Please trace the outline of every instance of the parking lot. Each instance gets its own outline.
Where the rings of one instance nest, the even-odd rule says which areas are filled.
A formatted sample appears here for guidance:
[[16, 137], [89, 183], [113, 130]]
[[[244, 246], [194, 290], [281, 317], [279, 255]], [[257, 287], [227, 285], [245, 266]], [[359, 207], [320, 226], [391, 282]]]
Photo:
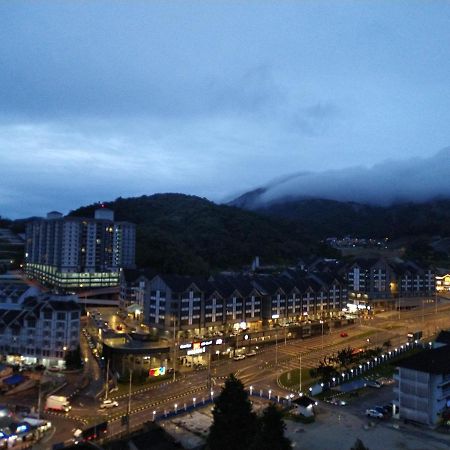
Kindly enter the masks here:
[[316, 422], [309, 424], [287, 421], [286, 435], [294, 442], [294, 448], [313, 450], [350, 450], [358, 437], [371, 450], [433, 450], [448, 449], [450, 445], [450, 436], [427, 428], [404, 423], [387, 415], [381, 419], [367, 417], [365, 413], [367, 409], [388, 404], [395, 398], [392, 385], [379, 388], [367, 388], [362, 390], [358, 396], [346, 398], [346, 405], [342, 406], [321, 402], [317, 408]]

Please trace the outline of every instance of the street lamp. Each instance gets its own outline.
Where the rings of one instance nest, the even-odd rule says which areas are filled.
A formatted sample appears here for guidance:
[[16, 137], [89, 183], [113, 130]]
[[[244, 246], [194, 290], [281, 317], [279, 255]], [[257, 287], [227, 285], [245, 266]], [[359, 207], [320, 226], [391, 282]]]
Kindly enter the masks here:
[[250, 395], [252, 395], [253, 391], [253, 386], [250, 386]]
[[153, 412], [153, 422], [155, 422], [156, 411], [154, 409]]
[[175, 414], [177, 414], [178, 405], [176, 402], [174, 405]]
[[272, 390], [270, 389], [269, 388], [268, 395], [269, 401], [271, 398]]
[[324, 321], [322, 320], [320, 320], [321, 328], [321, 337], [322, 351], [324, 347], [324, 340], [323, 342], [324, 334]]
[[193, 405], [195, 409], [196, 406], [196, 397], [193, 397]]

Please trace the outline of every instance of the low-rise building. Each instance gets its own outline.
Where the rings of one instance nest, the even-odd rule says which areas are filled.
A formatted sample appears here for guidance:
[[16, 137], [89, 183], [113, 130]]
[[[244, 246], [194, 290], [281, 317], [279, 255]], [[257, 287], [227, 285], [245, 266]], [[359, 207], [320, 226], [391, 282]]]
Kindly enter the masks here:
[[398, 363], [398, 375], [396, 375], [398, 400], [400, 419], [419, 423], [434, 427], [440, 424], [443, 414], [450, 405], [450, 346], [446, 345], [436, 348], [430, 348], [403, 360]]
[[75, 296], [59, 296], [48, 294], [41, 294], [34, 288], [27, 285], [17, 278], [13, 278], [7, 281], [3, 278], [0, 284], [0, 356], [9, 363], [39, 363], [47, 366], [52, 365], [63, 366], [66, 352], [77, 348], [79, 344], [80, 320], [81, 309]]

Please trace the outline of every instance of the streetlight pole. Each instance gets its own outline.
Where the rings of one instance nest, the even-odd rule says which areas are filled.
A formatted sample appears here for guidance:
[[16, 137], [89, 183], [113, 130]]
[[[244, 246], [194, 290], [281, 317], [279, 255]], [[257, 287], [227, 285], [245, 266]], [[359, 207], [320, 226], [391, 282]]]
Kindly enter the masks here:
[[173, 380], [175, 383], [176, 379], [176, 318], [174, 314], [173, 319]]
[[302, 355], [300, 352], [299, 357], [299, 395], [301, 394], [302, 390]]
[[275, 364], [278, 365], [278, 344], [277, 331], [276, 333], [276, 353]]
[[321, 326], [321, 339], [322, 351], [324, 347], [324, 321], [322, 320], [320, 320]]
[[132, 370], [130, 367], [129, 372], [129, 391], [128, 396], [127, 415], [127, 434], [131, 433], [130, 432], [130, 423], [131, 403], [131, 396], [132, 376]]

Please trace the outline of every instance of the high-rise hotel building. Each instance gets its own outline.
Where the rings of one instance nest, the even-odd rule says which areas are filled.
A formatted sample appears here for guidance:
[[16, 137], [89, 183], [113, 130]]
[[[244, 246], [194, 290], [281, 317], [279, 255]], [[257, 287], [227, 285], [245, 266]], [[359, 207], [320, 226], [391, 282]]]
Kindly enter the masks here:
[[28, 223], [26, 230], [25, 267], [27, 276], [38, 281], [44, 285], [53, 287], [63, 290], [76, 290], [90, 288], [106, 287], [119, 285], [119, 276], [122, 268], [135, 268], [135, 225], [131, 223], [114, 221], [114, 211], [102, 208], [95, 211], [95, 219], [70, 216], [64, 216], [57, 212], [48, 213], [46, 219], [37, 219]]

